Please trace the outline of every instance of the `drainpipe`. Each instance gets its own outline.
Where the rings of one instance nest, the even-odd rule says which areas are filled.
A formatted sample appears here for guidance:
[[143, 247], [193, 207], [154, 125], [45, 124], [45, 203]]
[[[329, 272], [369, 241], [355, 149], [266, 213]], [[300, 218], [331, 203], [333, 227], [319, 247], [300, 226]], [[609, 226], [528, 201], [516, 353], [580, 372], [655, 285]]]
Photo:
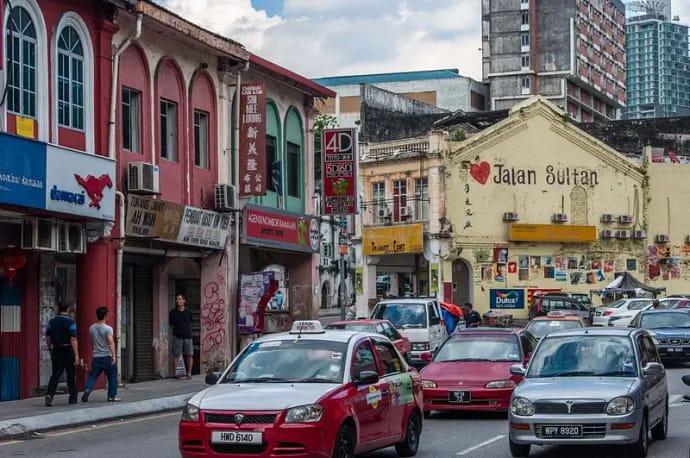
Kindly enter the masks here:
[[116, 344], [117, 380], [118, 386], [122, 386], [122, 345], [121, 338], [122, 334], [121, 330], [122, 318], [122, 287], [123, 255], [125, 243], [125, 195], [120, 191], [116, 191], [116, 197], [119, 201], [119, 240], [117, 252], [116, 273], [117, 277], [116, 282]]
[[[234, 288], [231, 288], [231, 297], [235, 304], [235, 309], [230, 312], [230, 321], [231, 327], [229, 334], [231, 342], [230, 355], [232, 360], [237, 353], [237, 336], [236, 329], [237, 309], [239, 297], [238, 293], [239, 283], [240, 236], [241, 204], [237, 210], [235, 218], [233, 241], [234, 246], [233, 261], [233, 271], [231, 274], [234, 281]], [[240, 101], [242, 73], [249, 70], [249, 61], [247, 60], [241, 67], [236, 70], [235, 114], [234, 137], [235, 139], [233, 161], [233, 182], [236, 188], [239, 203], [240, 180], [239, 171], [239, 146], [240, 124]]]
[[119, 46], [113, 55], [112, 70], [112, 76], [110, 102], [110, 111], [108, 129], [108, 154], [111, 159], [115, 159], [115, 130], [117, 102], [117, 90], [119, 75], [119, 63], [120, 57], [131, 44], [140, 38], [142, 30], [143, 13], [138, 12], [136, 16], [136, 27], [134, 32], [123, 42]]

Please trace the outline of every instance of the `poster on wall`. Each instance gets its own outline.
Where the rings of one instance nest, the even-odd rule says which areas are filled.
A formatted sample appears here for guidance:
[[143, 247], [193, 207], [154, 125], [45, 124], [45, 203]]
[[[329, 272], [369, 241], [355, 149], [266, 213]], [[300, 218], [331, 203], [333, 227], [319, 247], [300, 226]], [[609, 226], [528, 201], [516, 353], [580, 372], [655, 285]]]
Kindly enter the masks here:
[[430, 268], [431, 274], [430, 285], [430, 289], [431, 293], [435, 296], [438, 291], [439, 275], [439, 263], [431, 263]]
[[355, 294], [360, 295], [364, 293], [363, 280], [363, 268], [362, 266], [359, 266], [355, 267]]
[[355, 129], [324, 129], [322, 135], [323, 208], [322, 215], [352, 215], [357, 213], [357, 171], [358, 167], [357, 136]]
[[508, 261], [508, 249], [507, 247], [497, 246], [498, 247], [494, 247], [494, 262], [498, 264], [506, 264]]
[[274, 281], [274, 272], [256, 272], [252, 273], [240, 274], [239, 283], [238, 314], [237, 323], [238, 333], [243, 334], [251, 334], [257, 332], [257, 327], [259, 323], [258, 308], [260, 300], [265, 293], [269, 291], [271, 285]]
[[525, 291], [522, 289], [490, 289], [490, 309], [525, 309]]
[[267, 307], [267, 311], [272, 312], [285, 312], [289, 311], [289, 303], [287, 291], [287, 284], [286, 280], [285, 267], [278, 265], [270, 265], [263, 270], [274, 274], [273, 278], [278, 284], [278, 288], [277, 290], [270, 300]]
[[241, 83], [240, 94], [240, 120], [239, 149], [239, 196], [244, 197], [266, 195], [266, 163], [266, 85], [262, 82]]

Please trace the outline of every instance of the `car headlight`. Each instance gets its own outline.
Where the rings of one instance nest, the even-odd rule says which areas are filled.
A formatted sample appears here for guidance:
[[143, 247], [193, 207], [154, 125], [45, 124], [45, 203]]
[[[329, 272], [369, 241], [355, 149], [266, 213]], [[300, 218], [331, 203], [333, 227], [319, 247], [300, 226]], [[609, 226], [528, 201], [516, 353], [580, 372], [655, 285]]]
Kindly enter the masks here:
[[191, 403], [187, 403], [183, 411], [182, 416], [182, 420], [187, 421], [199, 422], [199, 407]]
[[612, 415], [616, 416], [625, 415], [630, 413], [634, 410], [635, 406], [633, 399], [626, 396], [623, 396], [612, 399], [607, 405], [606, 411], [608, 415]]
[[485, 388], [490, 389], [499, 389], [512, 388], [516, 386], [516, 383], [512, 380], [508, 379], [506, 380], [499, 380], [488, 382], [485, 386]]
[[652, 341], [654, 345], [659, 345], [660, 342], [659, 341], [656, 337], [651, 337]]
[[422, 383], [422, 387], [425, 388], [437, 388], [437, 383], [431, 380], [424, 380], [423, 378]]
[[292, 408], [287, 411], [285, 422], [288, 423], [313, 422], [319, 421], [321, 419], [323, 412], [323, 407], [318, 404], [313, 404], [311, 405], [307, 405]]
[[511, 404], [511, 410], [513, 414], [520, 416], [529, 416], [534, 415], [535, 411], [534, 404], [529, 400], [525, 398], [521, 397], [513, 397]]

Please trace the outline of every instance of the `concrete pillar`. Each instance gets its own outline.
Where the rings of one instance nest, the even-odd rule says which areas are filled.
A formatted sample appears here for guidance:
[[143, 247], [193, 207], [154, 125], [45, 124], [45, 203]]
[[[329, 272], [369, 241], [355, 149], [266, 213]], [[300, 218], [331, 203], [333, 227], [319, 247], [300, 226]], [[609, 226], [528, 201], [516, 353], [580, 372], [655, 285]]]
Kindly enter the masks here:
[[369, 300], [376, 298], [376, 265], [367, 263], [369, 257], [362, 257], [363, 261], [362, 263], [363, 271], [363, 294], [358, 294], [356, 300], [357, 312], [357, 316], [360, 317], [368, 316], [369, 310], [368, 306]]

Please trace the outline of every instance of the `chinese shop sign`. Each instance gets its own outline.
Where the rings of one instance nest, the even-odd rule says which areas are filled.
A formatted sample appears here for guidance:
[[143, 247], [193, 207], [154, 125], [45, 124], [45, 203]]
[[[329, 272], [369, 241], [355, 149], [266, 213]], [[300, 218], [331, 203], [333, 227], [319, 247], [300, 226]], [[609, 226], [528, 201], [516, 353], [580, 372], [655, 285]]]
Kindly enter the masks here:
[[266, 141], [265, 104], [266, 92], [265, 83], [243, 83], [240, 90], [240, 124], [239, 147], [239, 195], [243, 197], [262, 195], [266, 195], [266, 180], [270, 177], [266, 177]]
[[355, 129], [324, 129], [322, 137], [323, 141], [322, 148], [322, 166], [324, 183], [323, 214], [328, 215], [334, 214], [341, 215], [356, 214], [357, 192], [357, 141]]

